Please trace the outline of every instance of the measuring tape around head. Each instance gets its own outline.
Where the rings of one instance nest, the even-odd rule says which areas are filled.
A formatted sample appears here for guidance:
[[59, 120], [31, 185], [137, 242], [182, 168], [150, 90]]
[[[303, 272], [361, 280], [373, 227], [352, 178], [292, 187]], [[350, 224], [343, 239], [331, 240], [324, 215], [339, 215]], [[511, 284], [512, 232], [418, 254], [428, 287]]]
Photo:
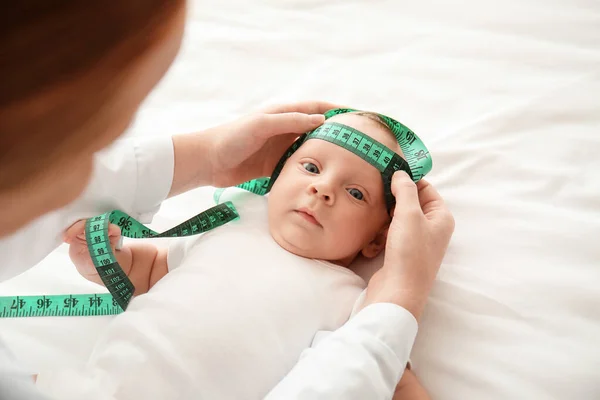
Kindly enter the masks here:
[[135, 288], [118, 263], [110, 246], [108, 231], [110, 223], [120, 226], [122, 236], [130, 238], [160, 238], [189, 236], [206, 232], [239, 218], [239, 214], [231, 202], [227, 202], [211, 208], [164, 232], [158, 233], [150, 229], [123, 212], [116, 210], [86, 220], [85, 229], [86, 240], [91, 258], [99, 274], [109, 293], [88, 294], [52, 295], [28, 296], [0, 296], [0, 317], [66, 316], [80, 316], [113, 315], [124, 311], [134, 295]]
[[[361, 132], [353, 128], [340, 123], [328, 121], [316, 129], [301, 136], [292, 144], [281, 158], [270, 177], [264, 177], [242, 183], [238, 187], [259, 195], [264, 195], [268, 193], [287, 161], [303, 143], [311, 139], [317, 139], [324, 140], [337, 145], [355, 154], [379, 170], [383, 179], [385, 200], [389, 211], [394, 207], [395, 200], [391, 190], [391, 182], [393, 174], [399, 170], [404, 170], [416, 183], [432, 169], [432, 162], [429, 152], [424, 144], [416, 134], [398, 121], [381, 114], [376, 114], [387, 125], [394, 135], [406, 159], [397, 154], [381, 143]], [[325, 118], [328, 119], [336, 115], [360, 111], [345, 108], [331, 110], [325, 113]], [[220, 197], [225, 189], [221, 188], [216, 190], [213, 197], [218, 204]]]

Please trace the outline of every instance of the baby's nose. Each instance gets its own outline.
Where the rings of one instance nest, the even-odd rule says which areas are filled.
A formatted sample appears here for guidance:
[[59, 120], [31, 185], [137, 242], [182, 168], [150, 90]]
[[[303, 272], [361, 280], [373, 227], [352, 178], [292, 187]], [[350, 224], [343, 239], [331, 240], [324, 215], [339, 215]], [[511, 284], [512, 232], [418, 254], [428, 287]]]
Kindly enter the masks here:
[[330, 199], [330, 196], [324, 193], [319, 192], [317, 188], [315, 187], [313, 187], [313, 193], [317, 195], [327, 201]]
[[321, 198], [326, 202], [329, 203], [333, 200], [333, 196], [331, 191], [325, 186], [327, 185], [313, 185], [311, 188], [311, 192]]

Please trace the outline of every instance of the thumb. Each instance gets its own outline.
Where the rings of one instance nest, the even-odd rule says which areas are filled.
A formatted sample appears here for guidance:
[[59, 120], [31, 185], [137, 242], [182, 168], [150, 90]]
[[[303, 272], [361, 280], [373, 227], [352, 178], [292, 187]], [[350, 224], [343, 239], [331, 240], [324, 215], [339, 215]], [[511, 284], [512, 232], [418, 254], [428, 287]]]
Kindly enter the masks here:
[[401, 212], [421, 212], [417, 187], [407, 173], [403, 171], [396, 171], [392, 177], [391, 188], [392, 193], [396, 199], [396, 204], [394, 214], [395, 215]]
[[108, 233], [109, 237], [109, 241], [113, 249], [120, 249], [120, 248], [122, 244], [121, 240], [122, 236], [121, 233], [121, 229], [118, 225], [112, 224], [110, 224], [109, 227]]
[[64, 232], [63, 237], [63, 241], [68, 244], [73, 244], [78, 238], [85, 239], [84, 233], [85, 225], [85, 220], [79, 220], [73, 224]]
[[264, 132], [270, 136], [285, 133], [292, 133], [301, 134], [314, 129], [324, 123], [325, 119], [324, 115], [320, 114], [307, 114], [295, 112], [289, 112], [291, 113], [269, 114], [263, 114], [264, 122], [261, 131]]

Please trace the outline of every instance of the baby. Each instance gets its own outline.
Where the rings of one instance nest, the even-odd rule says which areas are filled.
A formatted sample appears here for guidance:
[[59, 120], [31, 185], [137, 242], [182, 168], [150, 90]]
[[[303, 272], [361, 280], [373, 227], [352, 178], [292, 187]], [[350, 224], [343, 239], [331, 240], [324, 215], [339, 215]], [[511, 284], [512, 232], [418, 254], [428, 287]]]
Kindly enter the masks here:
[[[221, 399], [262, 398], [293, 368], [303, 350], [317, 344], [317, 338], [342, 326], [360, 307], [366, 283], [352, 271], [353, 261], [360, 257], [375, 258], [384, 248], [391, 219], [386, 206], [382, 178], [378, 170], [346, 149], [322, 140], [307, 140], [287, 161], [268, 196], [263, 197], [233, 189], [229, 191], [240, 215], [239, 219], [202, 235], [172, 241], [169, 246], [160, 247], [147, 243], [128, 244], [115, 252], [117, 260], [136, 288], [136, 295], [124, 313], [115, 317], [96, 345], [89, 364], [90, 372], [99, 373], [117, 398], [184, 398], [187, 394], [199, 398]], [[361, 131], [402, 156], [402, 152], [392, 133], [376, 114], [356, 112], [337, 115], [328, 119]], [[80, 273], [89, 280], [102, 284], [89, 256], [84, 233], [84, 222], [80, 221], [69, 229], [70, 256]], [[408, 368], [398, 385], [394, 399], [428, 399], [427, 394]], [[111, 224], [109, 233], [113, 247], [120, 239], [120, 228]]]

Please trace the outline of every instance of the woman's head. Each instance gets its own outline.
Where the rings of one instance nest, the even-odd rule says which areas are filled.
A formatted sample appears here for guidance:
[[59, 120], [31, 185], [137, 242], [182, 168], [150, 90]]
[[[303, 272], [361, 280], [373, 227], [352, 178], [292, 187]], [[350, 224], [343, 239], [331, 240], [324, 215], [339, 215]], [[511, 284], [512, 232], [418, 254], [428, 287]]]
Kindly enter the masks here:
[[[300, 256], [328, 260], [347, 266], [360, 254], [373, 258], [383, 250], [390, 220], [385, 201], [382, 176], [379, 171], [358, 156], [343, 148], [323, 140], [314, 139], [307, 141], [289, 158], [270, 191], [269, 198], [269, 224], [271, 233], [276, 242], [289, 251]], [[352, 127], [366, 134], [402, 156], [402, 152], [392, 132], [374, 113], [348, 113], [335, 116], [328, 119]]]
[[108, 145], [125, 131], [142, 101], [165, 73], [178, 51], [182, 37], [185, 14], [185, 0], [62, 1], [58, 2], [22, 0], [3, 7], [0, 17], [0, 80], [0, 221], [0, 236], [12, 232], [35, 217], [69, 202], [83, 190], [91, 173], [93, 153]]

